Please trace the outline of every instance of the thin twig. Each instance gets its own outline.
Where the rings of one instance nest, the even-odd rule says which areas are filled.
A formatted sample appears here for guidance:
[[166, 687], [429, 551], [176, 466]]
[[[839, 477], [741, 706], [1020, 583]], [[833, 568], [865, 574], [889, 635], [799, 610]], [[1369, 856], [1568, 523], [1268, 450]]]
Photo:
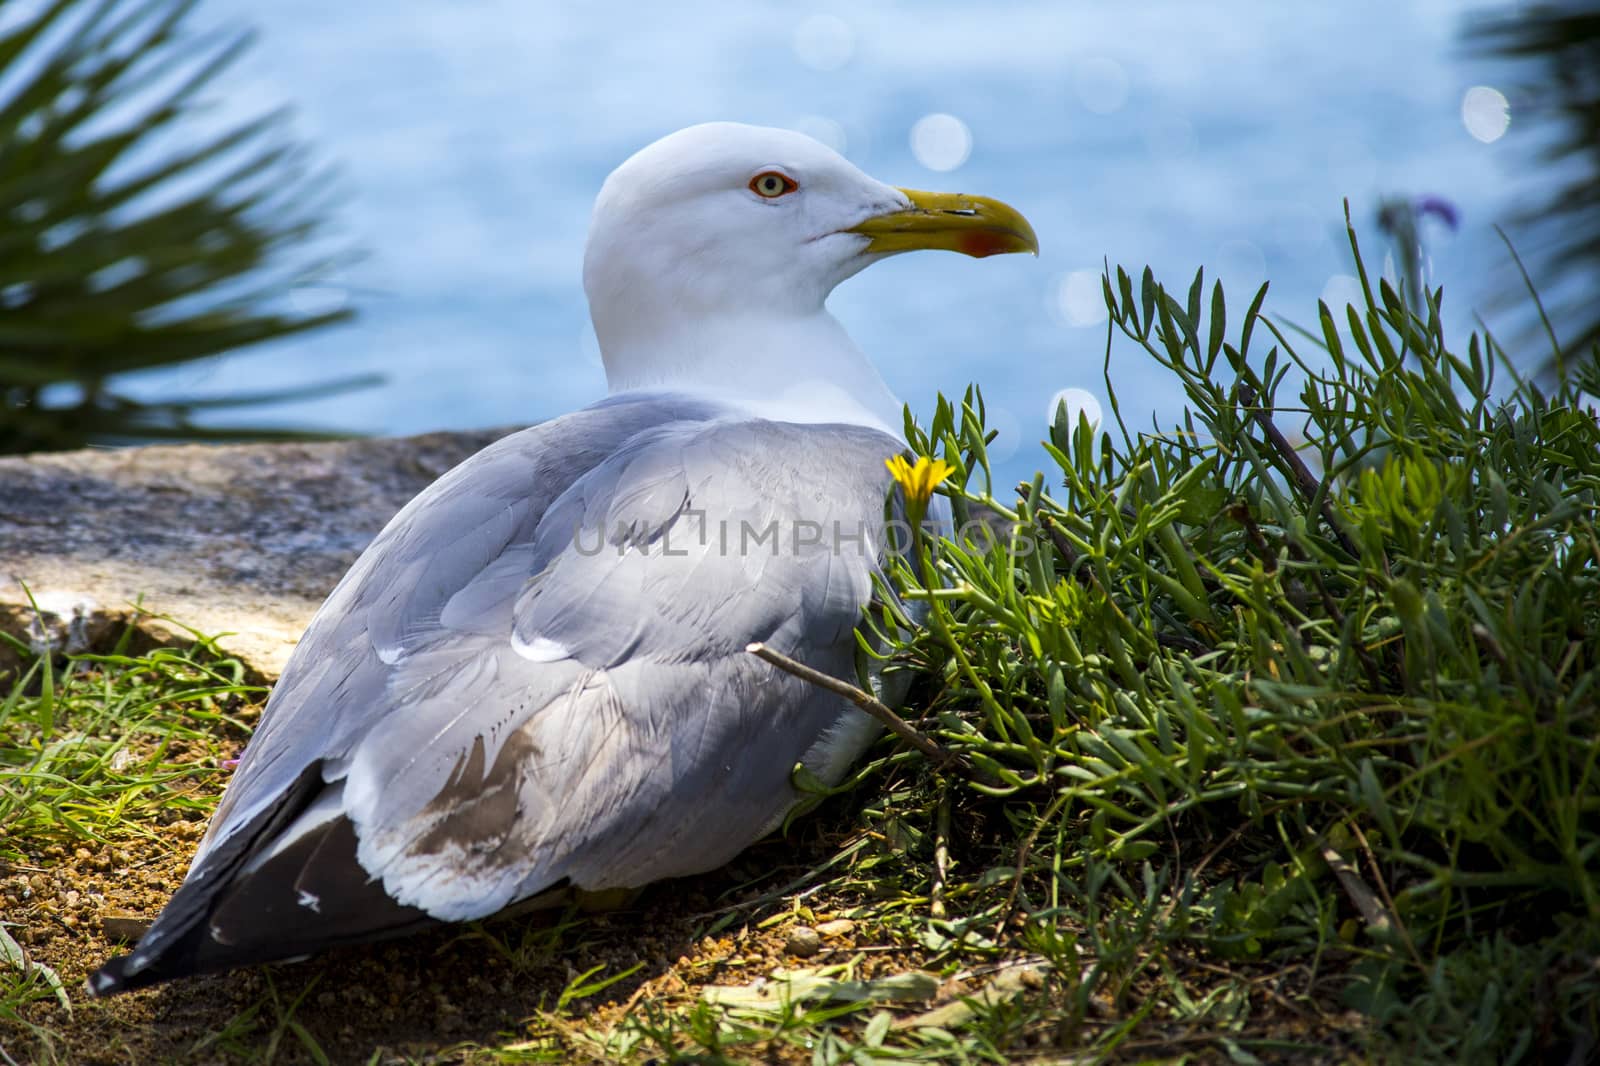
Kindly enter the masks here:
[[[1359, 632], [1353, 635], [1351, 646], [1359, 661], [1374, 691], [1382, 691], [1383, 684], [1380, 671], [1377, 664], [1368, 653]], [[1342, 634], [1345, 628], [1345, 616], [1323, 582], [1319, 573], [1313, 569], [1312, 579], [1321, 599], [1324, 609], [1339, 628]]]
[[[1268, 981], [1282, 977], [1286, 970], [1243, 979], [1251, 988], [1272, 999], [1284, 1008], [1302, 1019], [1308, 1020], [1317, 1017], [1309, 1012], [1304, 1007], [1267, 985]], [[1194, 958], [1188, 958], [1183, 960], [1185, 964], [1231, 979], [1240, 979], [1238, 970]]]
[[745, 650], [766, 662], [808, 683], [843, 697], [880, 722], [891, 732], [930, 759], [938, 769], [954, 769], [965, 775], [971, 775], [971, 768], [963, 758], [950, 752], [908, 724], [891, 709], [873, 696], [857, 687], [806, 665], [760, 643], [748, 644]]
[[1069, 569], [1075, 566], [1078, 559], [1078, 555], [1053, 517], [1047, 513], [1041, 513], [1038, 518], [1047, 535]]
[[1277, 555], [1272, 552], [1261, 530], [1247, 504], [1241, 501], [1234, 504], [1229, 508], [1228, 514], [1243, 527], [1253, 550], [1262, 563], [1267, 574], [1275, 573], [1278, 567]]
[[1338, 521], [1329, 498], [1322, 496], [1322, 486], [1293, 446], [1272, 421], [1270, 409], [1257, 406], [1258, 397], [1252, 386], [1243, 383], [1238, 386], [1237, 394], [1240, 404], [1251, 409], [1251, 417], [1263, 431], [1274, 449], [1289, 467], [1297, 488], [1308, 504], [1321, 497], [1321, 514], [1343, 549], [1353, 558], [1360, 558], [1359, 550]]
[[1397, 923], [1372, 890], [1366, 886], [1355, 866], [1329, 844], [1321, 846], [1321, 855], [1370, 929], [1385, 931], [1397, 928]]
[[1018, 897], [1030, 852], [1045, 825], [1051, 822], [1074, 794], [1072, 791], [1063, 791], [1054, 799], [1040, 818], [1036, 820], [1019, 847], [1013, 877], [1005, 900], [1000, 909], [1000, 916], [995, 928], [994, 940], [1000, 939], [1011, 916]]
[[[1243, 823], [1231, 831], [1205, 855], [1201, 858], [1188, 875], [1191, 881], [1195, 881], [1214, 859], [1253, 827], [1248, 823]], [[1173, 892], [1159, 920], [1163, 924], [1167, 922], [1175, 912], [1181, 900], [1181, 893]]]
[[1099, 583], [1091, 568], [1077, 566], [1081, 558], [1067, 539], [1058, 522], [1049, 513], [1039, 513], [1040, 524], [1070, 573], [1083, 586], [1092, 588], [1097, 587]]
[[1471, 632], [1476, 639], [1503, 668], [1509, 665], [1507, 656], [1503, 648], [1492, 632], [1480, 623], [1474, 623], [1471, 627]]
[[1208, 654], [1214, 650], [1201, 642], [1180, 634], [1163, 631], [1155, 634], [1155, 638], [1159, 646], [1173, 650], [1181, 651], [1193, 656]]
[[930, 893], [930, 916], [935, 919], [943, 919], [946, 915], [944, 896], [948, 863], [948, 841], [950, 825], [950, 806], [948, 790], [942, 790], [936, 811], [933, 877]]
[[1373, 877], [1393, 919], [1395, 930], [1400, 936], [1419, 971], [1426, 968], [1416, 948], [1408, 930], [1399, 917], [1397, 907], [1385, 881], [1379, 862], [1360, 826], [1352, 821], [1349, 826], [1357, 841], [1371, 868]]

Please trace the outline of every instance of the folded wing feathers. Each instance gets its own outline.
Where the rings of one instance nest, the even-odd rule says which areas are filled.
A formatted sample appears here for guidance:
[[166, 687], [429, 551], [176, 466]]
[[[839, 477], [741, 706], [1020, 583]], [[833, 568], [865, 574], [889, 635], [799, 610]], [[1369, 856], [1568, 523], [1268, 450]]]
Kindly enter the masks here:
[[[506, 439], [448, 475], [399, 515], [329, 599], [274, 695], [267, 723], [225, 798], [208, 845], [255, 818], [314, 762], [328, 782], [342, 781], [341, 804], [355, 831], [359, 863], [397, 903], [446, 921], [483, 916], [564, 879], [587, 889], [629, 886], [715, 867], [737, 853], [793, 801], [786, 770], [853, 710], [742, 653], [749, 640], [765, 640], [830, 672], [849, 673], [857, 615], [871, 588], [872, 549], [801, 551], [790, 544], [729, 544], [712, 523], [757, 529], [795, 519], [852, 523], [877, 516], [885, 490], [881, 459], [898, 445], [872, 430], [837, 426], [819, 455], [815, 428], [709, 421], [704, 409], [674, 400], [650, 409], [611, 402]], [[576, 550], [597, 525], [609, 533], [603, 551]], [[553, 470], [552, 453], [591, 462]]]

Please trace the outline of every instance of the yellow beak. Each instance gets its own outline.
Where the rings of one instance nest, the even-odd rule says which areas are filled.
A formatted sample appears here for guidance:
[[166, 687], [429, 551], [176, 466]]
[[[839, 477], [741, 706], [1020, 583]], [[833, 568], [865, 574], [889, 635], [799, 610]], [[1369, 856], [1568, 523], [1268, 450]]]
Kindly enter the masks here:
[[1020, 212], [1001, 201], [979, 196], [900, 189], [912, 202], [910, 207], [867, 219], [849, 231], [869, 237], [868, 253], [891, 253], [914, 250], [949, 250], [976, 257], [1019, 252], [1039, 253], [1039, 242], [1030, 224]]

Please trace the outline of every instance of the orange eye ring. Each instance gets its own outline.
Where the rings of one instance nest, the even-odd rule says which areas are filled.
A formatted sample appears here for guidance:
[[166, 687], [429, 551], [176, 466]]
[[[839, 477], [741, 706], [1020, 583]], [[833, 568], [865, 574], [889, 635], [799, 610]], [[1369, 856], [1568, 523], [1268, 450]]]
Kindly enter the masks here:
[[798, 183], [783, 173], [775, 171], [767, 171], [756, 175], [749, 183], [750, 190], [759, 196], [768, 199], [775, 199], [798, 190]]

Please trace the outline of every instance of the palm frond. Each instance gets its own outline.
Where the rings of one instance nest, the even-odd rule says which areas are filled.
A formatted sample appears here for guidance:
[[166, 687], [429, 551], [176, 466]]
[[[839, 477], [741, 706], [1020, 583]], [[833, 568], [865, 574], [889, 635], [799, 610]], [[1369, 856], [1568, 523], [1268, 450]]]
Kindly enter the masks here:
[[[193, 424], [193, 413], [211, 404], [176, 399], [147, 404], [121, 392], [127, 374], [184, 363], [322, 327], [349, 316], [345, 310], [303, 315], [285, 307], [289, 290], [325, 274], [336, 263], [304, 252], [323, 230], [314, 196], [325, 176], [309, 169], [278, 111], [212, 134], [184, 136], [205, 92], [250, 44], [249, 34], [202, 38], [184, 30], [195, 0], [57, 0], [0, 36], [0, 73], [21, 72], [0, 101], [0, 343], [0, 452], [47, 450], [132, 439], [281, 436], [282, 430], [211, 429]], [[356, 387], [372, 381], [367, 377], [312, 385], [313, 392]]]
[[[1593, 296], [1600, 288], [1600, 5], [1593, 0], [1569, 0], [1525, 7], [1510, 15], [1476, 19], [1468, 26], [1466, 38], [1473, 50], [1517, 62], [1520, 75], [1512, 93], [1515, 104], [1511, 132], [1525, 138], [1534, 164], [1527, 168], [1539, 191], [1530, 191], [1524, 206], [1511, 221], [1511, 237], [1547, 303], [1562, 349], [1541, 370], [1600, 361], [1600, 308]], [[1542, 343], [1542, 332], [1534, 320], [1524, 332], [1532, 344]], [[1561, 175], [1550, 192], [1550, 171]]]

